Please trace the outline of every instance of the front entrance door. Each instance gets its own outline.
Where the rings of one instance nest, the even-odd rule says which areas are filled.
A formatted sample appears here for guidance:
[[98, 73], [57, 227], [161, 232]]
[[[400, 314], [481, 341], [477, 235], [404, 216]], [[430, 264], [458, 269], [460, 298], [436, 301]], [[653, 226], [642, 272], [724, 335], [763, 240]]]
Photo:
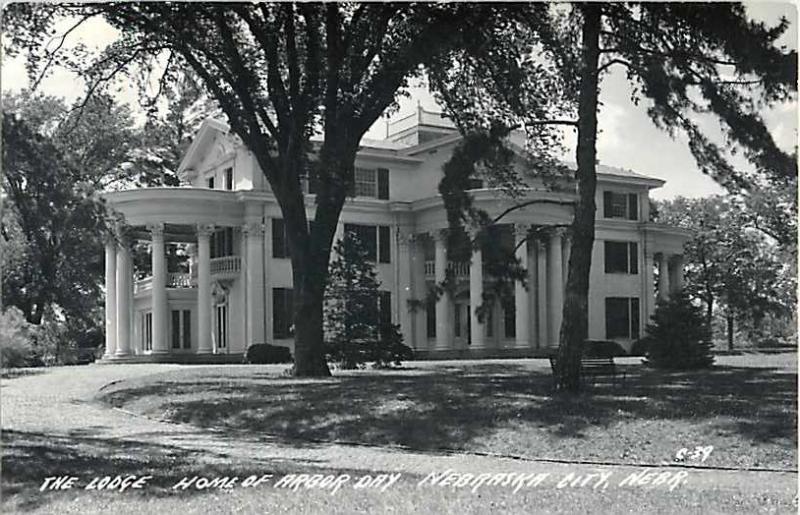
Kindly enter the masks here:
[[470, 320], [470, 305], [468, 299], [461, 299], [457, 298], [454, 303], [454, 336], [456, 347], [466, 347], [470, 342], [470, 333], [471, 329]]

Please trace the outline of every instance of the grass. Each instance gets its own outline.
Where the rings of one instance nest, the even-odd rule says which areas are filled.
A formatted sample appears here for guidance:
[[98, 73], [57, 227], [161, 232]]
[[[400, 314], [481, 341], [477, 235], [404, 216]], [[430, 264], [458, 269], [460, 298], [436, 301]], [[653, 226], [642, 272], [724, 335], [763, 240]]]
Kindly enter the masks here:
[[260, 367], [187, 368], [116, 384], [102, 393], [101, 401], [146, 416], [232, 432], [269, 434], [305, 440], [352, 442], [385, 446], [399, 446], [426, 451], [448, 449], [550, 459], [659, 464], [672, 462], [678, 449], [711, 446], [715, 449], [704, 464], [721, 467], [797, 469], [797, 354], [719, 357], [715, 368], [706, 371], [668, 372], [648, 369], [627, 359], [627, 387], [599, 384], [577, 397], [553, 394], [549, 367], [544, 360], [472, 362], [414, 363], [401, 370], [339, 373], [329, 380], [303, 380], [280, 377], [280, 369]]

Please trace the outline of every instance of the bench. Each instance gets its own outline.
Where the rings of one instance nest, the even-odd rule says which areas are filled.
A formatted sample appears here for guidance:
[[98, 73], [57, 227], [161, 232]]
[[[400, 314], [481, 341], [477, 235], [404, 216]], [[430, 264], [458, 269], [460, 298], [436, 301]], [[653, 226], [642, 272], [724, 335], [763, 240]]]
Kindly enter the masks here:
[[[616, 385], [618, 375], [621, 379], [621, 385], [625, 386], [625, 372], [617, 370], [613, 357], [585, 357], [581, 359], [581, 381], [585, 382], [587, 378], [591, 378], [594, 385], [595, 379], [602, 376], [608, 376], [612, 377], [612, 384]], [[557, 357], [552, 355], [549, 359], [555, 382], [557, 367]]]

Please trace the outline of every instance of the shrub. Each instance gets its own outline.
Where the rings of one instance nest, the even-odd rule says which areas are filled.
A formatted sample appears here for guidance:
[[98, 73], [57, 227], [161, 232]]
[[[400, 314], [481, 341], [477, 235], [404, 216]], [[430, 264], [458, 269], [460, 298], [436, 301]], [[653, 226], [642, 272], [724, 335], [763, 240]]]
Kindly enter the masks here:
[[628, 354], [622, 346], [617, 342], [606, 340], [586, 340], [583, 350], [583, 355], [589, 358], [605, 358], [610, 357], [625, 356]]
[[650, 323], [647, 327], [645, 339], [648, 348], [647, 362], [655, 367], [684, 370], [710, 367], [713, 362], [711, 331], [701, 308], [692, 304], [686, 292], [676, 292], [666, 301], [660, 301]]
[[634, 341], [631, 350], [629, 354], [631, 356], [639, 356], [644, 357], [647, 355], [648, 347], [648, 340], [645, 338], [643, 338], [638, 340]]
[[371, 346], [369, 359], [374, 362], [373, 366], [376, 368], [388, 368], [392, 366], [400, 366], [402, 361], [413, 358], [413, 353], [412, 349], [403, 343], [403, 338], [398, 324], [386, 324], [381, 329], [381, 337]]
[[32, 365], [34, 356], [32, 342], [33, 330], [24, 317], [21, 311], [14, 307], [9, 307], [0, 313], [0, 363], [3, 368], [15, 368]]
[[254, 364], [264, 364], [289, 363], [294, 361], [289, 347], [266, 344], [253, 344], [248, 347], [244, 359], [245, 363]]

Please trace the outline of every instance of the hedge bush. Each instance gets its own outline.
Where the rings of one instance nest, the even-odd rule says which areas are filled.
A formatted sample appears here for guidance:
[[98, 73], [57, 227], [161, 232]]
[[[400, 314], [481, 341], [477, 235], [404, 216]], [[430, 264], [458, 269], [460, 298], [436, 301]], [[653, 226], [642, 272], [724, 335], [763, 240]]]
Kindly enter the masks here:
[[20, 310], [15, 307], [10, 307], [0, 312], [0, 365], [4, 368], [15, 368], [33, 365], [33, 328], [28, 324]]
[[266, 344], [254, 344], [249, 346], [245, 354], [244, 362], [251, 364], [266, 364], [289, 363], [293, 362], [293, 358], [289, 347]]

